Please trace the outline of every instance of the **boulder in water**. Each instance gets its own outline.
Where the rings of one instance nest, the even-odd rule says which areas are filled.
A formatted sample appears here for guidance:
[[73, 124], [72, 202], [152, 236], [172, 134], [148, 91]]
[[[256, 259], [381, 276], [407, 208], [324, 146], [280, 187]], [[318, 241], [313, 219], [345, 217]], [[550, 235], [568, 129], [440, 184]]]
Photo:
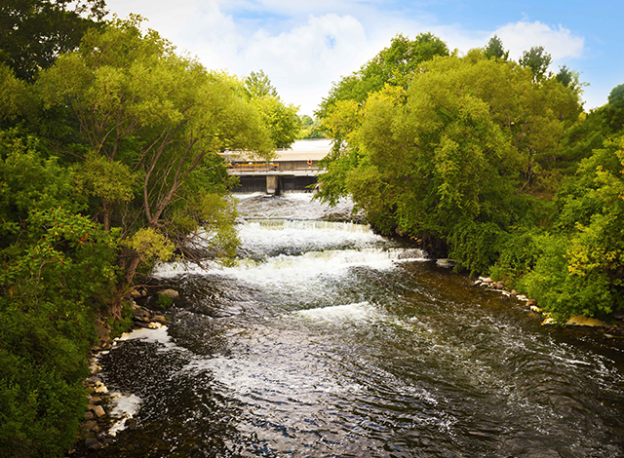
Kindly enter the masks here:
[[173, 289], [166, 289], [158, 292], [158, 295], [161, 296], [167, 296], [171, 298], [171, 299], [175, 299], [179, 297], [179, 292]]
[[566, 323], [566, 326], [575, 326], [598, 327], [605, 327], [606, 323], [602, 321], [595, 318], [587, 317], [580, 315], [571, 317]]
[[93, 438], [87, 438], [85, 441], [85, 447], [89, 450], [98, 450], [103, 447], [102, 446], [102, 445], [97, 439]]

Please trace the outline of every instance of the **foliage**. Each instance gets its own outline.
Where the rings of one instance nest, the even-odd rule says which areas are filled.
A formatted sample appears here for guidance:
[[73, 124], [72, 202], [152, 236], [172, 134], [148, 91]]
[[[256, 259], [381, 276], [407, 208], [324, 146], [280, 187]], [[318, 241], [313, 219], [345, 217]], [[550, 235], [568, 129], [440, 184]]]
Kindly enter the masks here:
[[300, 116], [300, 124], [301, 128], [297, 138], [302, 139], [313, 139], [326, 138], [326, 135], [322, 127], [320, 119], [311, 117], [307, 115], [302, 115], [304, 116]]
[[321, 118], [326, 118], [332, 109], [338, 102], [350, 100], [359, 103], [363, 102], [369, 94], [381, 90], [385, 84], [405, 87], [408, 83], [409, 77], [422, 63], [432, 59], [437, 56], [448, 56], [449, 52], [446, 44], [432, 33], [421, 33], [412, 40], [400, 34], [393, 38], [390, 46], [382, 51], [359, 70], [335, 83], [327, 97], [323, 99], [316, 114]]
[[[84, 146], [75, 167], [78, 181], [86, 194], [96, 197], [100, 204], [90, 209], [107, 230], [118, 226], [128, 241], [120, 259], [126, 284], [130, 283], [142, 261], [152, 262], [155, 258], [150, 251], [139, 250], [133, 243], [138, 235], [160, 236], [176, 244], [176, 248], [184, 250], [184, 236], [202, 224], [195, 207], [205, 193], [225, 192], [229, 181], [218, 154], [228, 149], [252, 149], [261, 154], [269, 154], [272, 148], [271, 138], [263, 121], [266, 117], [279, 118], [279, 126], [286, 125], [296, 110], [268, 98], [255, 105], [242, 96], [239, 82], [221, 73], [208, 73], [198, 62], [176, 55], [172, 46], [153, 31], [141, 32], [141, 18], [132, 15], [128, 20], [112, 20], [104, 31], [92, 30], [86, 34], [79, 50], [60, 56], [53, 67], [43, 72], [37, 83], [37, 88], [46, 109], [51, 110], [68, 107], [80, 127], [76, 140]], [[204, 191], [197, 184], [214, 182], [221, 185], [208, 184], [211, 189]], [[287, 141], [275, 132], [270, 132], [276, 142]]]
[[529, 51], [524, 51], [522, 56], [519, 60], [520, 65], [530, 68], [533, 74], [535, 81], [540, 81], [545, 78], [549, 66], [552, 60], [551, 55], [545, 52], [544, 48], [541, 45], [536, 47], [532, 47]]
[[270, 97], [279, 98], [276, 88], [271, 83], [267, 75], [261, 70], [257, 72], [251, 72], [249, 76], [244, 79], [244, 85], [249, 98], [255, 98]]
[[165, 309], [169, 307], [173, 304], [173, 299], [171, 296], [165, 295], [159, 295], [156, 301], [156, 305], [161, 308]]
[[542, 308], [560, 321], [576, 314], [606, 318], [615, 310], [624, 308], [624, 201], [623, 85], [613, 89], [607, 105], [587, 114], [581, 114], [579, 76], [564, 66], [557, 75], [546, 74], [550, 58], [541, 46], [531, 49], [517, 64], [503, 58], [501, 41], [493, 40], [484, 51], [472, 50], [463, 57], [439, 57], [419, 64], [417, 72], [409, 73], [405, 87], [390, 82], [361, 98], [345, 89], [358, 87], [359, 73], [335, 85], [321, 114], [324, 128], [334, 140], [334, 151], [324, 160], [319, 197], [334, 204], [341, 195], [351, 195], [358, 208], [364, 209], [371, 224], [382, 234], [400, 233], [422, 241], [433, 255], [446, 254], [457, 260], [457, 269], [489, 274], [538, 300]]
[[[289, 148], [299, 135], [301, 128], [301, 121], [297, 114], [299, 107], [289, 104], [285, 104], [279, 96], [276, 89], [271, 83], [267, 75], [261, 70], [258, 72], [251, 72], [249, 76], [244, 79], [244, 94], [261, 116], [262, 121], [269, 134], [273, 148]], [[263, 157], [268, 161], [272, 158], [272, 154], [267, 154]]]
[[0, 224], [0, 232], [3, 243], [0, 258], [3, 266], [0, 276], [0, 455], [5, 456], [59, 456], [68, 450], [76, 437], [86, 404], [82, 382], [88, 371], [86, 356], [95, 338], [93, 312], [106, 304], [115, 282], [116, 272], [113, 266], [115, 245], [112, 234], [103, 231], [89, 219], [59, 207], [45, 210], [32, 210], [21, 224], [4, 221]]
[[272, 96], [264, 96], [252, 99], [252, 104], [259, 112], [264, 123], [267, 127], [272, 142], [275, 148], [289, 148], [297, 137], [300, 130], [300, 122], [296, 112], [300, 108], [291, 104], [285, 105], [278, 97]]
[[8, 2], [4, 1], [0, 7], [0, 63], [4, 63], [14, 70], [19, 79], [34, 80], [40, 69], [50, 67], [59, 54], [77, 49], [83, 35], [88, 28], [96, 26], [106, 13], [104, 0], [12, 0]]
[[484, 57], [488, 59], [493, 58], [502, 59], [503, 61], [507, 61], [509, 57], [509, 50], [505, 51], [503, 45], [502, 40], [495, 34], [488, 42], [487, 46], [484, 49]]

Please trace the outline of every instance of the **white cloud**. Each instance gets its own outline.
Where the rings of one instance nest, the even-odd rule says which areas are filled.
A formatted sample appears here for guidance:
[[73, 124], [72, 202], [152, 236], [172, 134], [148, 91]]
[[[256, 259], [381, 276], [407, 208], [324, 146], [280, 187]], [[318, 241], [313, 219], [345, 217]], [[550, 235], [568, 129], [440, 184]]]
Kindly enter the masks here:
[[283, 99], [302, 106], [302, 112], [311, 114], [320, 100], [330, 89], [332, 81], [357, 69], [365, 61], [368, 44], [363, 26], [354, 17], [331, 14], [319, 17], [310, 16], [306, 24], [275, 36], [262, 29], [257, 32], [240, 52], [236, 66], [245, 73], [262, 68], [278, 89]]
[[[381, 11], [381, 0], [319, 0], [315, 2], [299, 2], [287, 0], [178, 0], [174, 3], [154, 0], [107, 0], [108, 8], [124, 17], [131, 11], [149, 18], [148, 26], [157, 30], [182, 50], [187, 50], [210, 69], [225, 69], [240, 76], [262, 69], [270, 78], [284, 100], [301, 106], [301, 113], [311, 114], [323, 97], [327, 95], [332, 83], [356, 70], [390, 43], [391, 38], [398, 33], [413, 37], [419, 33], [430, 31], [446, 41], [450, 49], [458, 48], [463, 53], [472, 48], [485, 46], [489, 37], [498, 34], [514, 60], [533, 46], [542, 45], [552, 56], [555, 64], [564, 59], [581, 57], [585, 40], [562, 26], [552, 27], [538, 21], [532, 22], [525, 20], [505, 25], [493, 31], [469, 31], [456, 24], [448, 25], [440, 24], [435, 17], [425, 14], [405, 16], [397, 12]], [[251, 13], [241, 19], [240, 12]]]
[[573, 35], [571, 31], [561, 26], [553, 28], [545, 24], [538, 21], [533, 22], [519, 21], [519, 22], [508, 24], [497, 29], [492, 35], [496, 34], [502, 41], [506, 49], [510, 49], [510, 57], [514, 59], [521, 57], [523, 51], [527, 51], [534, 46], [543, 46], [547, 52], [551, 54], [553, 61], [569, 58], [578, 58], [582, 56], [584, 49], [584, 38]]

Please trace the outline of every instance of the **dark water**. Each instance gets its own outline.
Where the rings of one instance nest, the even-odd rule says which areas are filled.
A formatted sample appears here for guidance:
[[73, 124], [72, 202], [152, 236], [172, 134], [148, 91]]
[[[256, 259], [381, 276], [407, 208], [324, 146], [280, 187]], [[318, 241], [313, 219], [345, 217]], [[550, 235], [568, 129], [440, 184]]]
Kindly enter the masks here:
[[[171, 326], [165, 330], [143, 332], [146, 339], [128, 339], [100, 359], [106, 384], [137, 404], [133, 426], [117, 433], [115, 444], [88, 456], [109, 457], [624, 457], [624, 343], [616, 339], [544, 326], [518, 302], [471, 287], [467, 279], [424, 259], [420, 251], [381, 239], [359, 225], [313, 221], [249, 221], [241, 227], [243, 259], [238, 267], [204, 271], [171, 266], [160, 268], [160, 276], [177, 280], [182, 299], [170, 312]], [[305, 197], [293, 196], [275, 200], [249, 199], [241, 207], [249, 217], [276, 210], [289, 217], [322, 218], [328, 212], [308, 204]]]

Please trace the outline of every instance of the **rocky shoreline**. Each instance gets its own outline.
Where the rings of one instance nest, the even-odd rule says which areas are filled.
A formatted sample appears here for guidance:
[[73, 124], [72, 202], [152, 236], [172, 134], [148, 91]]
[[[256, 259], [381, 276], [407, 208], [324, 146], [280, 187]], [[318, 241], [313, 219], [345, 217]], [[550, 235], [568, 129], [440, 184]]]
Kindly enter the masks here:
[[615, 323], [610, 324], [598, 319], [587, 317], [580, 315], [570, 317], [565, 323], [557, 323], [549, 314], [544, 312], [535, 299], [530, 298], [515, 291], [506, 289], [504, 283], [500, 281], [496, 282], [488, 277], [480, 277], [471, 283], [473, 287], [480, 287], [488, 291], [496, 292], [515, 299], [525, 303], [525, 308], [543, 319], [542, 325], [552, 325], [561, 324], [568, 327], [582, 327], [601, 328], [607, 335], [618, 336], [624, 336], [624, 313], [616, 313], [614, 316]]
[[[90, 360], [91, 375], [85, 380], [85, 386], [89, 393], [87, 399], [88, 403], [81, 429], [79, 440], [75, 448], [68, 456], [77, 450], [95, 451], [115, 442], [115, 435], [118, 430], [128, 428], [132, 429], [134, 425], [132, 418], [124, 413], [116, 412], [116, 395], [110, 393], [99, 375], [101, 368], [98, 364], [99, 356], [107, 353], [116, 346], [119, 341], [130, 336], [131, 332], [140, 329], [159, 329], [168, 324], [168, 319], [164, 316], [144, 307], [139, 306], [134, 300], [148, 297], [147, 290], [143, 287], [133, 289], [130, 295], [132, 299], [132, 310], [133, 326], [130, 332], [114, 339], [110, 337], [111, 327], [100, 317], [96, 322], [96, 328], [99, 341], [94, 347]], [[157, 296], [168, 296], [172, 300], [178, 297], [177, 291], [170, 289], [164, 289], [157, 292]]]

